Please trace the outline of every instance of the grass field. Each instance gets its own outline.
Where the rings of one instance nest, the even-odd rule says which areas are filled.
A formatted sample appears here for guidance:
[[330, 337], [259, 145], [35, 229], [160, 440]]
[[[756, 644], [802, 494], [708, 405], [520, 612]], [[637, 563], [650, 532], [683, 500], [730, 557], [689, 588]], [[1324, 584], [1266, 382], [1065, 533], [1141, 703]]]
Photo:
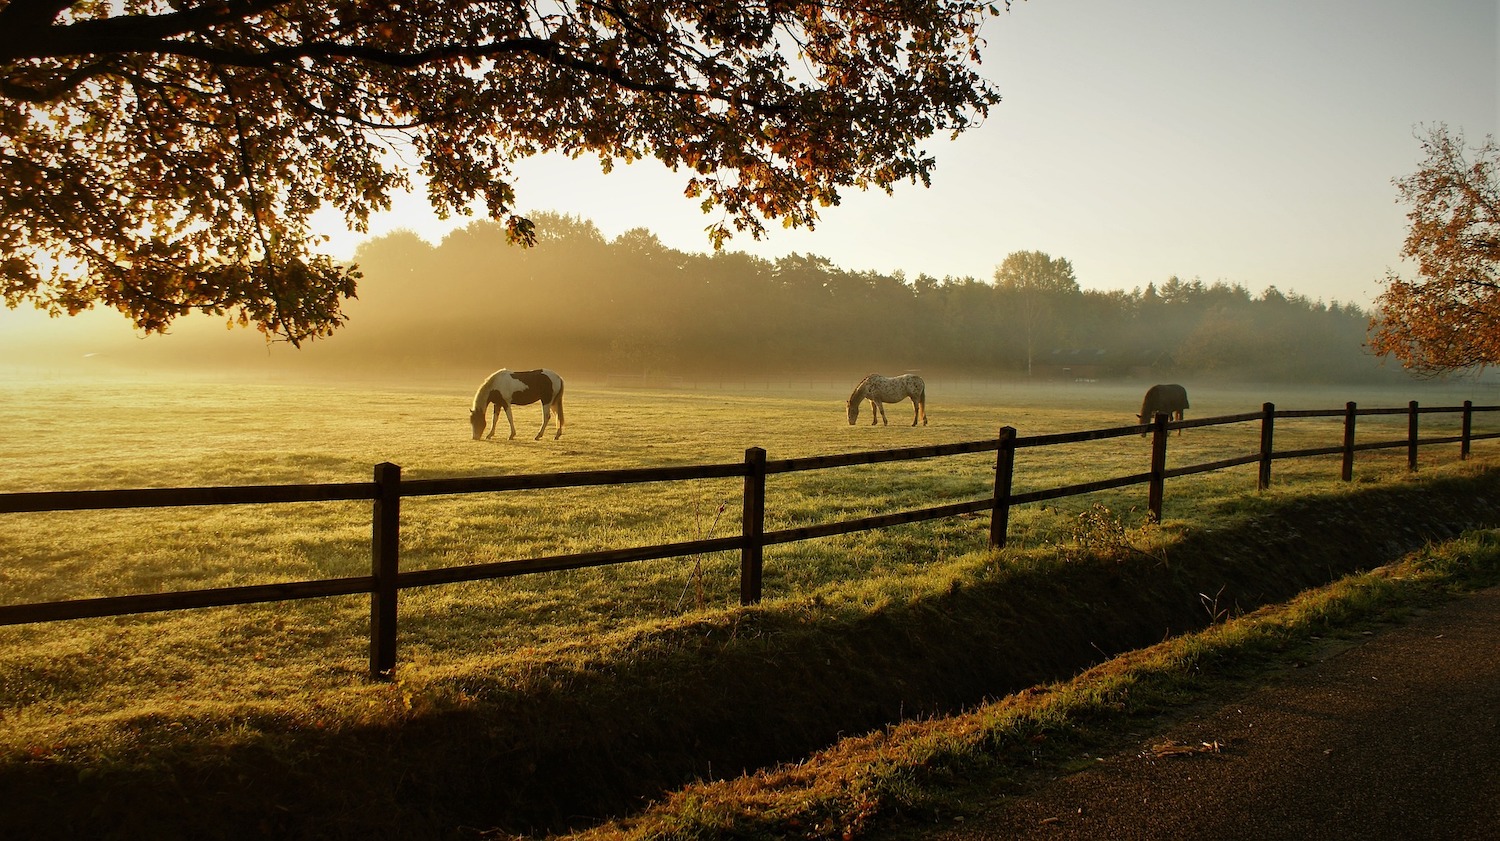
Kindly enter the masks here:
[[[516, 440], [470, 441], [465, 384], [379, 389], [310, 384], [59, 379], [0, 383], [0, 492], [365, 481], [382, 460], [401, 464], [406, 479], [742, 461], [746, 447], [763, 446], [771, 459], [991, 438], [1009, 424], [1023, 436], [1131, 424], [1139, 388], [1085, 384], [1043, 387], [954, 384], [951, 398], [937, 381], [930, 386], [930, 426], [911, 428], [909, 404], [890, 406], [891, 426], [846, 425], [840, 388], [765, 383], [718, 390], [643, 391], [572, 385], [565, 400], [568, 424], [563, 438], [532, 441], [541, 414], [536, 407], [518, 407]], [[7, 515], [0, 542], [0, 604], [367, 574], [370, 506], [359, 502]], [[733, 479], [415, 499], [403, 502], [403, 569], [413, 569], [724, 536], [739, 528], [740, 482]], [[404, 662], [607, 632], [616, 624], [734, 603], [737, 596], [737, 556], [716, 557], [641, 563], [625, 568], [541, 575], [494, 584], [456, 585], [412, 592], [403, 598]], [[989, 523], [979, 516], [786, 545], [768, 549], [766, 595], [839, 600], [892, 598], [883, 588], [914, 571], [982, 547]], [[993, 486], [993, 454], [771, 476], [768, 483], [768, 530], [988, 496]], [[118, 636], [143, 623], [158, 637], [181, 625], [185, 650], [203, 642], [198, 624], [214, 614], [225, 656], [259, 656], [290, 666], [306, 654], [305, 669], [343, 676], [360, 668], [366, 609], [362, 598], [69, 624]], [[1150, 452], [1145, 440], [1131, 437], [1019, 453], [1015, 492], [1143, 471]], [[1414, 388], [1410, 394], [1249, 387], [1195, 390], [1189, 418], [1252, 411], [1269, 398], [1281, 408], [1333, 408], [1352, 398], [1364, 405], [1401, 406], [1415, 394], [1425, 406], [1484, 399], [1459, 389]], [[1079, 516], [1102, 504], [1124, 525], [1136, 527], [1145, 519], [1143, 486], [1020, 509], [1012, 518], [1011, 541], [1020, 546], [1066, 542]], [[1195, 518], [1254, 489], [1253, 465], [1169, 484], [1165, 519]], [[1169, 467], [1256, 451], [1257, 423], [1189, 431], [1169, 444]], [[1341, 440], [1339, 420], [1281, 421], [1277, 448], [1331, 445]], [[1335, 458], [1278, 462], [1277, 482], [1333, 478]], [[1362, 419], [1360, 441], [1404, 437], [1405, 418]], [[1358, 476], [1380, 475], [1405, 459], [1403, 450], [1360, 454]], [[34, 640], [72, 637], [55, 627], [4, 630], [25, 651]], [[1425, 435], [1458, 425], [1456, 417], [1443, 415]], [[886, 579], [881, 589], [862, 593], [857, 581]], [[1454, 458], [1446, 446], [1423, 459]], [[1475, 425], [1500, 428], [1500, 417]]]
[[[1080, 384], [1046, 387], [929, 381], [929, 426], [911, 428], [910, 407], [890, 406], [891, 426], [846, 425], [843, 386], [772, 383], [649, 391], [569, 383], [564, 437], [533, 441], [540, 409], [519, 407], [516, 440], [470, 441], [466, 414], [473, 385], [465, 382], [381, 385], [120, 379], [0, 380], [0, 492], [366, 481], [379, 461], [397, 462], [408, 479], [742, 461], [746, 447], [765, 447], [771, 459], [984, 439], [1011, 424], [1022, 436], [1133, 424], [1141, 387]], [[641, 629], [674, 626], [738, 604], [738, 555], [723, 554], [407, 591], [402, 595], [399, 679], [393, 687], [367, 681], [368, 603], [362, 596], [0, 628], [0, 752], [79, 751], [124, 757], [150, 722], [177, 720], [245, 721], [275, 715], [312, 728], [382, 720], [423, 703], [411, 687], [443, 685], [447, 702], [463, 697], [466, 674], [522, 685], [542, 662], [555, 671], [628, 648]], [[0, 605], [368, 574], [369, 503], [298, 504], [5, 515], [0, 530]], [[724, 536], [738, 530], [740, 482], [715, 481], [408, 499], [402, 505], [402, 568], [415, 569]], [[960, 570], [984, 563], [988, 519], [974, 516], [773, 547], [766, 554], [765, 598], [791, 603], [811, 617], [851, 617], [949, 588]], [[983, 497], [993, 489], [993, 453], [769, 477], [766, 528], [776, 529]], [[1147, 541], [1144, 486], [1020, 509], [1012, 517], [1010, 557], [1068, 551], [1110, 529]], [[1257, 495], [1253, 465], [1168, 483], [1163, 531], [1211, 527], [1216, 518], [1311, 484], [1336, 487], [1337, 458], [1277, 462], [1273, 491]], [[1333, 388], [1192, 388], [1190, 418], [1253, 411], [1268, 399], [1281, 408], [1392, 406], [1498, 402], [1459, 386], [1417, 384], [1402, 394]], [[1146, 470], [1149, 444], [1134, 436], [1019, 454], [1015, 492]], [[1255, 452], [1259, 427], [1246, 424], [1173, 436], [1168, 466]], [[1338, 444], [1339, 420], [1278, 423], [1278, 449]], [[1360, 454], [1355, 477], [1366, 484], [1405, 475], [1404, 450]], [[1360, 441], [1404, 437], [1405, 417], [1362, 420]], [[1423, 464], [1454, 463], [1456, 445], [1424, 450]], [[1452, 434], [1458, 418], [1444, 415], [1424, 435]], [[1475, 432], [1500, 429], [1500, 418], [1483, 417]]]

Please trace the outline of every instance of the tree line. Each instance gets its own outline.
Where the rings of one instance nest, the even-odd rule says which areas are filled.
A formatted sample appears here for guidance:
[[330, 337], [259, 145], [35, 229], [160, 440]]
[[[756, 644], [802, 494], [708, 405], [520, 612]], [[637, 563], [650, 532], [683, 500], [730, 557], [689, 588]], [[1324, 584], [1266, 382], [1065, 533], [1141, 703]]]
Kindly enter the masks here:
[[1184, 376], [1287, 381], [1351, 381], [1393, 376], [1363, 346], [1370, 315], [1354, 304], [1315, 300], [1271, 287], [1255, 294], [1242, 285], [1173, 277], [1128, 292], [1081, 289], [1068, 260], [1032, 251], [1007, 256], [991, 279], [851, 271], [810, 253], [771, 260], [739, 252], [688, 253], [664, 246], [651, 231], [637, 228], [607, 240], [590, 220], [538, 212], [534, 247], [508, 246], [502, 225], [478, 221], [433, 245], [406, 231], [366, 241], [355, 256], [365, 276], [345, 330], [303, 353], [405, 367], [545, 366], [595, 374], [690, 376], [730, 373], [814, 374], [906, 370], [1057, 379]]

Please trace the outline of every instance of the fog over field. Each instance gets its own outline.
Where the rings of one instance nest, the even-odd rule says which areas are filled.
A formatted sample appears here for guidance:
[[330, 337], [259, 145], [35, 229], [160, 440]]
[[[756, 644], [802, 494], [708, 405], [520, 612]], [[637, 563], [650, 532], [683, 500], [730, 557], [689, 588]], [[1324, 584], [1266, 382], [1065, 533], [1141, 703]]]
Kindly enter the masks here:
[[606, 240], [590, 221], [553, 214], [537, 214], [542, 241], [531, 250], [508, 246], [498, 226], [478, 221], [434, 246], [407, 232], [367, 241], [355, 258], [364, 273], [357, 299], [347, 303], [348, 323], [333, 336], [294, 348], [209, 316], [180, 318], [168, 335], [139, 336], [117, 313], [95, 311], [57, 320], [22, 311], [6, 312], [0, 337], [0, 369], [45, 373], [178, 371], [263, 378], [476, 379], [497, 368], [548, 368], [600, 381], [660, 385], [776, 380], [851, 382], [866, 373], [916, 371], [932, 377], [1019, 382], [1149, 383], [1154, 381], [1403, 384], [1412, 381], [1397, 365], [1375, 358], [1363, 347], [1370, 315], [1353, 303], [1316, 300], [1285, 290], [1169, 276], [1144, 288], [1103, 292], [1081, 287], [1064, 255], [1025, 254], [1063, 272], [1036, 278], [911, 277], [847, 271], [818, 256], [794, 254], [772, 261], [739, 252], [689, 253], [668, 248], [644, 228]]

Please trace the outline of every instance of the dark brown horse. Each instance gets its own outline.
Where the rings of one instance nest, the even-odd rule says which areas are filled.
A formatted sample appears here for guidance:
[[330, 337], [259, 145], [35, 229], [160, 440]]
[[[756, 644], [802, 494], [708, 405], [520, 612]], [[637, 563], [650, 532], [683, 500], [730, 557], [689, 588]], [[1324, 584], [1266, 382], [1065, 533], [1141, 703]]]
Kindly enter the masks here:
[[[1140, 413], [1136, 416], [1141, 423], [1151, 423], [1157, 413], [1166, 413], [1169, 421], [1181, 421], [1184, 417], [1184, 410], [1190, 407], [1185, 388], [1178, 384], [1157, 384], [1149, 388], [1145, 395]], [[1182, 434], [1180, 428], [1177, 433]]]

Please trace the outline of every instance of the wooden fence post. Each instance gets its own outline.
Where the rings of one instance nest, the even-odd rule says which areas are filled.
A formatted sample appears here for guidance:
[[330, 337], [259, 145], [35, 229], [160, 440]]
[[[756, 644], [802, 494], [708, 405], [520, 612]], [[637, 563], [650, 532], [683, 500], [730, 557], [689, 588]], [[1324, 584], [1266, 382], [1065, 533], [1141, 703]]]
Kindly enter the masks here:
[[399, 563], [400, 466], [390, 463], [380, 463], [373, 469], [376, 491], [373, 504], [372, 547], [372, 575], [374, 580], [370, 600], [370, 677], [376, 680], [390, 680], [396, 663], [398, 590], [396, 581]]
[[1356, 402], [1346, 402], [1344, 423], [1343, 446], [1341, 473], [1341, 478], [1344, 482], [1352, 481], [1357, 410]]
[[1258, 486], [1259, 491], [1269, 489], [1270, 481], [1273, 449], [1275, 409], [1273, 403], [1265, 402], [1262, 408], [1263, 413], [1261, 433]]
[[1410, 401], [1408, 415], [1408, 470], [1417, 471], [1418, 453], [1418, 401]]
[[741, 551], [741, 567], [740, 600], [742, 605], [758, 604], [762, 597], [764, 519], [765, 507], [766, 450], [754, 446], [745, 451], [745, 462], [747, 469], [744, 486], [742, 533], [744, 544]]
[[1460, 456], [1461, 460], [1468, 460], [1470, 453], [1472, 426], [1472, 415], [1473, 405], [1471, 400], [1464, 400], [1461, 427], [1461, 447]]
[[1016, 445], [1016, 431], [1014, 427], [1006, 426], [999, 430], [999, 446], [997, 454], [996, 472], [989, 541], [990, 548], [1001, 548], [1006, 545], [1008, 532], [1008, 518], [1013, 477]]
[[1148, 520], [1153, 523], [1161, 523], [1163, 503], [1167, 444], [1168, 436], [1167, 430], [1168, 413], [1157, 412], [1152, 419], [1153, 432], [1148, 499]]

